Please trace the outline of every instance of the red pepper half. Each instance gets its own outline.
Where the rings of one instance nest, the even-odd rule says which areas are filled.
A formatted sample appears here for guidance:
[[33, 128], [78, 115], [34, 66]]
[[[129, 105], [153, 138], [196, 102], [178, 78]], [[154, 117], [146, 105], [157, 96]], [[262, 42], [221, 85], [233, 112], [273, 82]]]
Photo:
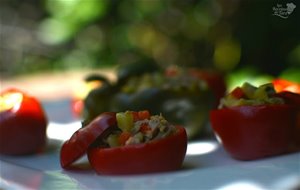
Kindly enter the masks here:
[[15, 155], [36, 153], [44, 148], [46, 141], [46, 135], [47, 119], [45, 114], [40, 103], [36, 98], [25, 93], [17, 89], [10, 88], [5, 90], [0, 93], [0, 153], [3, 154]]
[[[111, 131], [115, 130], [116, 124], [117, 124], [116, 113], [110, 113], [103, 113], [86, 126], [74, 133], [70, 139], [63, 144], [60, 154], [60, 158], [61, 166], [65, 169], [71, 168], [71, 164], [84, 154], [87, 152], [89, 161], [91, 165], [97, 173], [102, 174], [118, 175], [121, 174], [132, 174], [156, 172], [175, 170], [180, 168], [185, 156], [187, 145], [187, 135], [184, 128], [178, 126], [175, 133], [161, 139], [153, 140], [145, 143], [128, 145], [116, 147], [106, 147], [98, 146], [98, 140], [107, 137]], [[147, 112], [132, 112], [134, 117], [140, 119], [149, 117]]]
[[295, 107], [288, 105], [262, 105], [260, 106], [238, 106], [210, 111], [210, 117], [211, 125], [217, 136], [223, 145], [226, 151], [233, 157], [240, 160], [251, 160], [276, 155], [288, 152], [292, 139], [292, 134], [295, 126], [296, 116]]
[[168, 171], [180, 169], [185, 156], [187, 144], [187, 136], [185, 130], [181, 127], [177, 127], [177, 132], [170, 136], [163, 139], [157, 140], [152, 141], [148, 143], [124, 146], [113, 148], [104, 148], [90, 147], [88, 154], [88, 158], [90, 163], [97, 173], [101, 174], [105, 174], [114, 175], [147, 173]]
[[88, 148], [97, 138], [105, 133], [105, 131], [112, 127], [116, 124], [116, 118], [115, 113], [109, 112], [105, 112], [107, 113], [103, 113], [92, 121], [91, 123], [86, 126], [82, 128], [81, 128], [74, 133], [69, 140], [65, 141], [61, 148], [60, 155], [60, 163], [62, 167], [66, 169], [71, 166], [71, 164], [81, 157], [85, 154]]

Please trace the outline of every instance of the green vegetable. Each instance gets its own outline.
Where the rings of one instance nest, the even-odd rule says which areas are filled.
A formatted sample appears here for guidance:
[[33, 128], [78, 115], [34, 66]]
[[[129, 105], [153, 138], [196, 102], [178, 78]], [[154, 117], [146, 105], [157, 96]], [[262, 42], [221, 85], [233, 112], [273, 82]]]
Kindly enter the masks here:
[[255, 105], [276, 104], [282, 104], [284, 103], [283, 99], [278, 97], [273, 97], [276, 92], [272, 83], [263, 84], [258, 87], [256, 87], [246, 82], [246, 83], [243, 84], [241, 88], [243, 92], [246, 95], [241, 98], [237, 98], [231, 95], [231, 93], [230, 93], [221, 100], [221, 105], [220, 103], [219, 108], [228, 107], [240, 106], [245, 105]]
[[133, 116], [130, 112], [126, 111], [127, 112], [121, 112], [116, 114], [117, 123], [119, 127], [122, 131], [127, 132], [131, 131], [132, 128], [134, 123]]
[[118, 137], [120, 136], [117, 134], [112, 134], [110, 135], [109, 135], [107, 139], [107, 143], [108, 143], [110, 147], [115, 147], [119, 146]]

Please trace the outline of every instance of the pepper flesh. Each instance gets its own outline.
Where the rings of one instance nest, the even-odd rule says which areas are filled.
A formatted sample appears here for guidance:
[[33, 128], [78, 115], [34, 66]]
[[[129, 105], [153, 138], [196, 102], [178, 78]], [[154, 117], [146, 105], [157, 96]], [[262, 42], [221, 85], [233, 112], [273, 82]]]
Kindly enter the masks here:
[[43, 109], [39, 101], [34, 97], [17, 89], [12, 88], [4, 90], [0, 94], [1, 99], [0, 122], [0, 154], [16, 155], [29, 154], [36, 153], [42, 150], [46, 143], [46, 135], [47, 119]]
[[88, 151], [88, 158], [90, 163], [95, 170], [98, 174], [113, 175], [136, 174], [144, 173], [163, 172], [180, 169], [185, 156], [187, 144], [187, 136], [184, 128], [180, 127], [177, 127], [177, 132], [174, 134], [163, 139], [155, 140], [148, 143], [139, 144], [124, 146], [113, 148], [108, 148], [90, 147]]
[[271, 82], [273, 83], [275, 88], [277, 92], [287, 91], [300, 94], [300, 83], [295, 82], [283, 79], [277, 78], [279, 79], [275, 79]]
[[295, 93], [287, 91], [281, 91], [283, 92], [279, 92], [276, 96], [277, 96], [284, 99], [286, 103], [290, 105], [295, 107], [297, 116], [296, 121], [296, 127], [293, 129], [295, 129], [293, 133], [293, 141], [294, 141], [293, 145], [292, 145], [295, 150], [300, 150], [300, 95], [299, 93]]
[[293, 143], [296, 123], [296, 115], [297, 113], [296, 106], [287, 103], [287, 98], [285, 98], [276, 93], [272, 84], [268, 84], [262, 85], [257, 88], [246, 82], [241, 88], [237, 87], [230, 93], [222, 99], [219, 109], [213, 110], [210, 113], [210, 117], [211, 125], [215, 133], [229, 154], [236, 159], [245, 160], [251, 160], [276, 155], [285, 153], [290, 151], [290, 147]]
[[[132, 174], [156, 172], [168, 171], [178, 169], [181, 167], [185, 156], [187, 145], [187, 135], [185, 129], [179, 126], [175, 127], [176, 131], [170, 135], [159, 139], [155, 139], [147, 142], [114, 147], [108, 147], [103, 144], [104, 140], [110, 137], [112, 132], [118, 130], [117, 125], [116, 113], [112, 112], [108, 112], [100, 115], [86, 126], [74, 133], [70, 139], [64, 143], [61, 149], [60, 160], [62, 168], [67, 169], [71, 169], [72, 164], [80, 157], [87, 152], [89, 161], [94, 170], [100, 174]], [[140, 112], [128, 112], [132, 113], [134, 120], [142, 120], [150, 117], [149, 111], [142, 111]]]
[[90, 123], [86, 126], [82, 128], [81, 128], [74, 133], [69, 140], [65, 141], [61, 148], [60, 153], [60, 161], [61, 167], [66, 169], [70, 167], [72, 163], [76, 161], [78, 159], [85, 154], [88, 148], [99, 136], [104, 134], [106, 130], [107, 130], [115, 125], [116, 121], [115, 117], [115, 113], [107, 112], [105, 112], [96, 118]]
[[276, 105], [270, 106], [243, 106], [211, 111], [210, 118], [212, 127], [226, 150], [233, 157], [240, 160], [251, 160], [276, 155], [286, 153], [291, 143], [291, 139], [293, 130], [293, 126], [295, 126], [295, 111], [291, 106], [285, 105]]

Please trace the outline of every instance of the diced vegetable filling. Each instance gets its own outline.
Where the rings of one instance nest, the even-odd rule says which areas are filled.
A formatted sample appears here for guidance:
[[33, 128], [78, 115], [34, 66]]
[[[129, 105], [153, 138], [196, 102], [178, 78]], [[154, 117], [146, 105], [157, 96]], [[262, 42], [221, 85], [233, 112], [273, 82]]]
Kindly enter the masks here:
[[193, 90], [198, 88], [203, 89], [207, 89], [208, 87], [205, 81], [194, 76], [190, 74], [186, 71], [185, 70], [181, 70], [177, 75], [171, 76], [166, 77], [163, 73], [154, 73], [146, 74], [140, 77], [132, 77], [128, 82], [122, 89], [123, 92], [128, 93], [132, 93], [141, 91], [150, 88], [172, 89], [175, 89], [180, 90], [181, 88], [186, 89]]
[[128, 111], [119, 113], [116, 114], [118, 129], [112, 132], [105, 140], [105, 141], [109, 147], [113, 147], [124, 146], [134, 144], [146, 143], [153, 140], [164, 138], [176, 132], [176, 127], [168, 122], [162, 115], [158, 115], [150, 116], [149, 111], [145, 111], [135, 112]]
[[237, 87], [231, 92], [223, 98], [221, 100], [219, 107], [219, 109], [227, 107], [241, 106], [246, 105], [265, 105], [280, 104], [284, 104], [284, 100], [281, 98], [274, 96], [276, 92], [272, 83], [265, 84], [258, 87], [256, 87], [248, 83], [244, 83], [241, 87]]

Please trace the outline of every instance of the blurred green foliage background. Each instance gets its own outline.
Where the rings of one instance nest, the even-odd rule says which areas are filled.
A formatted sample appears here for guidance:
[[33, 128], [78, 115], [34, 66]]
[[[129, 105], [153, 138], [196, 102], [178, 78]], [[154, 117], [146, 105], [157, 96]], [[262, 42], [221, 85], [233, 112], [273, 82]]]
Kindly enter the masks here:
[[[41, 1], [35, 0], [0, 0], [0, 56], [1, 76], [13, 76], [44, 71], [79, 69], [86, 68], [90, 69], [114, 66], [140, 60], [151, 58], [163, 67], [175, 64], [182, 66], [193, 66], [203, 68], [212, 68], [230, 74], [232, 80], [239, 81], [242, 75], [258, 79], [262, 76], [271, 77], [282, 77], [300, 82], [300, 1], [258, 0], [45, 0]], [[292, 3], [297, 6], [285, 19], [275, 15], [273, 10], [279, 6], [286, 7], [286, 3]]]

